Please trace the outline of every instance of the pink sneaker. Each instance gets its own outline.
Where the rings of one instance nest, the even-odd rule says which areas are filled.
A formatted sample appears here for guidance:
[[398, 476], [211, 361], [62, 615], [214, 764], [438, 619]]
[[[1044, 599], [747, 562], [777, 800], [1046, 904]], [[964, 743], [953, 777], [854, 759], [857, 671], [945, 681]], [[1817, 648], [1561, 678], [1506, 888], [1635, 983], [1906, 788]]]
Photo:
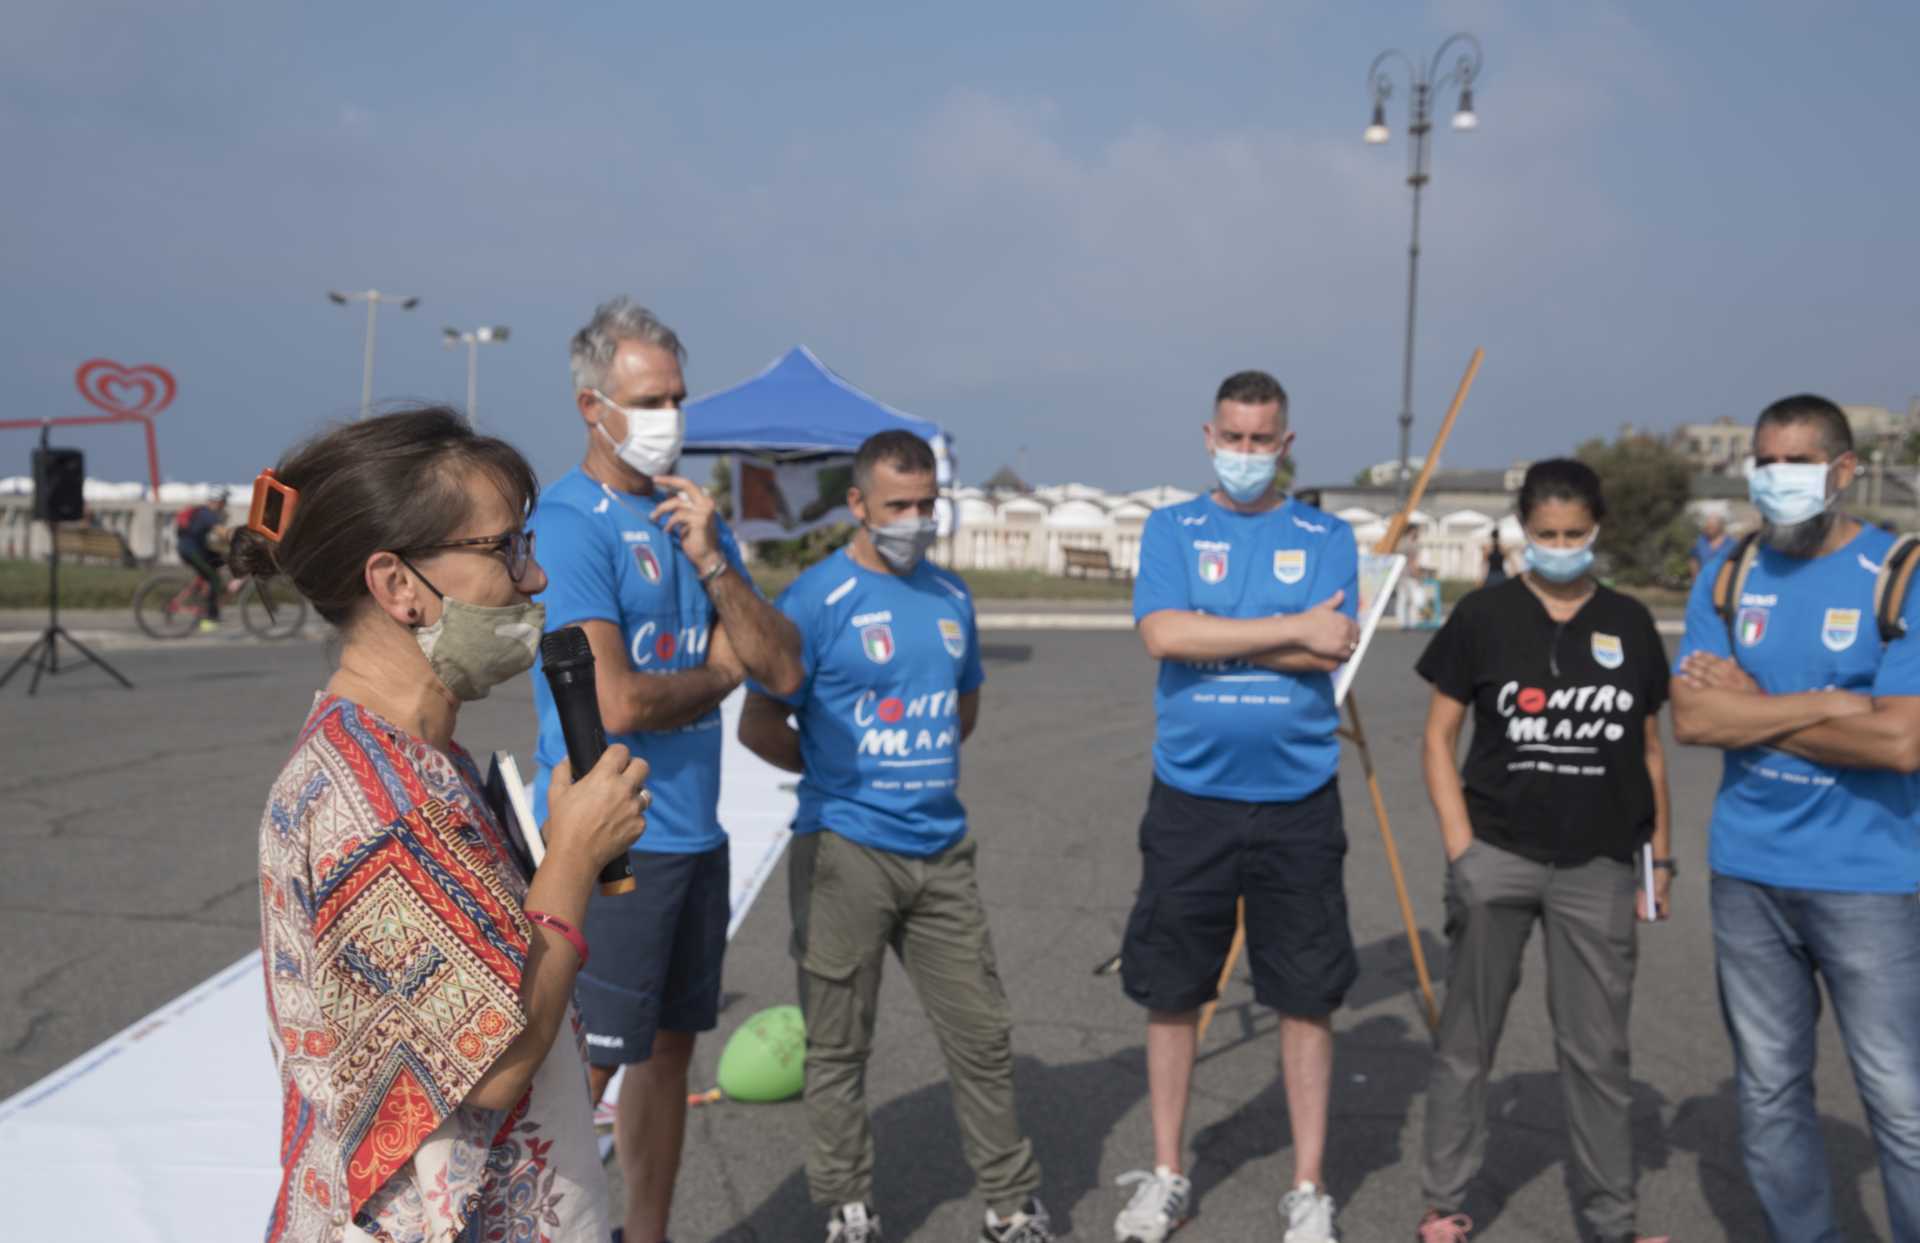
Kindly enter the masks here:
[[1419, 1243], [1467, 1243], [1468, 1233], [1472, 1228], [1472, 1220], [1463, 1214], [1443, 1215], [1430, 1209], [1417, 1228], [1416, 1237]]
[[1421, 1217], [1421, 1228], [1412, 1234], [1423, 1243], [1467, 1243], [1467, 1231], [1473, 1230], [1473, 1219], [1464, 1212], [1456, 1212], [1450, 1216], [1441, 1216], [1439, 1211], [1428, 1207], [1427, 1216]]

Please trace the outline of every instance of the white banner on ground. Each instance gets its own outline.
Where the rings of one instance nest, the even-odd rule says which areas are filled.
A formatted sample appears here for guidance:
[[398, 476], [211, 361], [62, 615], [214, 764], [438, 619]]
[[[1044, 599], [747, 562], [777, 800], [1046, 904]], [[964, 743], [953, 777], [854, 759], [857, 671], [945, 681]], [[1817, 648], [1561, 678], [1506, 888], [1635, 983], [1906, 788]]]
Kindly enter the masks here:
[[[281, 1102], [266, 1039], [264, 979], [256, 951], [0, 1105], [0, 1203], [5, 1205], [0, 1238], [160, 1243], [258, 1238], [278, 1187]], [[743, 693], [738, 691], [723, 704], [724, 755], [720, 816], [729, 831], [732, 886], [729, 938], [737, 931], [785, 848], [795, 807], [794, 777], [762, 762], [734, 739]]]

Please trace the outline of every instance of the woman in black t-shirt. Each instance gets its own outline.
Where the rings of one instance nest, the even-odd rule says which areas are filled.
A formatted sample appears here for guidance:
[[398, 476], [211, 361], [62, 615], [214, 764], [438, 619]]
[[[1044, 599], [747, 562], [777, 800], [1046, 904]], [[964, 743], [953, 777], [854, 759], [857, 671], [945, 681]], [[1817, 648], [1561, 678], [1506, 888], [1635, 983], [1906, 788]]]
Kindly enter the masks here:
[[[1462, 1243], [1472, 1225], [1462, 1211], [1485, 1149], [1487, 1079], [1534, 923], [1544, 928], [1549, 999], [1572, 1146], [1573, 1183], [1582, 1239], [1636, 1241], [1627, 1032], [1638, 920], [1664, 917], [1670, 881], [1668, 790], [1657, 715], [1666, 698], [1669, 673], [1665, 647], [1644, 604], [1599, 584], [1592, 574], [1593, 547], [1605, 509], [1598, 476], [1582, 462], [1555, 459], [1534, 464], [1525, 477], [1517, 503], [1525, 538], [1525, 573], [1466, 596], [1416, 666], [1433, 687], [1424, 736], [1424, 774], [1449, 859], [1446, 885], [1448, 984], [1427, 1096], [1423, 1180], [1428, 1210], [1417, 1231], [1421, 1243]], [[1655, 911], [1641, 894], [1639, 854], [1650, 842], [1655, 862]], [[1460, 730], [1471, 711], [1475, 730], [1464, 767], [1455, 767]]]

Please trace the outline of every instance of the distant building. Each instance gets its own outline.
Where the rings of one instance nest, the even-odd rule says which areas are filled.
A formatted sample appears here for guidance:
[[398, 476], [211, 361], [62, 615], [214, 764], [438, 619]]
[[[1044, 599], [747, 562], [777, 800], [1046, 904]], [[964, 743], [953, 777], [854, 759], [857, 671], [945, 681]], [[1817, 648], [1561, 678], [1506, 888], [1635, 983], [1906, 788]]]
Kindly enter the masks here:
[[1722, 475], [1738, 475], [1752, 451], [1753, 429], [1751, 420], [1737, 421], [1728, 416], [1722, 416], [1709, 423], [1684, 423], [1671, 434], [1670, 443], [1697, 471]]
[[[1752, 419], [1738, 420], [1723, 415], [1709, 423], [1684, 423], [1672, 432], [1668, 442], [1699, 471], [1723, 475], [1741, 475], [1752, 452], [1753, 432]], [[1865, 457], [1877, 448], [1887, 453], [1890, 460], [1896, 460], [1907, 439], [1920, 429], [1920, 397], [1915, 398], [1904, 413], [1876, 404], [1843, 404], [1841, 408], [1848, 418], [1857, 449]]]
[[1882, 405], [1848, 404], [1842, 406], [1853, 432], [1857, 449], [1863, 453], [1879, 448], [1890, 452], [1898, 449], [1920, 421], [1920, 399], [1916, 399], [1915, 407], [1899, 414]]
[[[1367, 484], [1373, 486], [1393, 486], [1396, 482], [1400, 466], [1398, 459], [1377, 463], [1365, 468], [1363, 473]], [[1417, 476], [1418, 472], [1424, 468], [1425, 458], [1418, 456], [1410, 456], [1407, 465], [1410, 476]]]
[[981, 486], [987, 494], [1029, 494], [1033, 489], [1009, 466], [1004, 465], [986, 479]]

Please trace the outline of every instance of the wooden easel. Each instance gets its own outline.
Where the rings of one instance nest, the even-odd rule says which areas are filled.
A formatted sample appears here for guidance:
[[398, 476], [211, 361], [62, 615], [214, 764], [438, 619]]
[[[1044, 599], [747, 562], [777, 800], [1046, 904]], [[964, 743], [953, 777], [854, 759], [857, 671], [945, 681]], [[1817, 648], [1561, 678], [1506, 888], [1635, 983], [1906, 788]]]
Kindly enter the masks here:
[[[1350, 687], [1345, 700], [1349, 726], [1337, 732], [1356, 746], [1360, 756], [1372, 806], [1381, 834], [1404, 925], [1429, 1029], [1438, 1030], [1439, 1010], [1397, 847], [1357, 703], [1355, 688]], [[1400, 541], [1436, 467], [1440, 455], [1483, 360], [1485, 350], [1476, 348], [1403, 508], [1392, 519], [1384, 536], [1375, 544], [1375, 554], [1390, 555]], [[1236, 929], [1214, 999], [1202, 1009], [1198, 1022], [1196, 1043], [1204, 1038], [1245, 944], [1245, 907], [1242, 899], [1237, 912]]]

